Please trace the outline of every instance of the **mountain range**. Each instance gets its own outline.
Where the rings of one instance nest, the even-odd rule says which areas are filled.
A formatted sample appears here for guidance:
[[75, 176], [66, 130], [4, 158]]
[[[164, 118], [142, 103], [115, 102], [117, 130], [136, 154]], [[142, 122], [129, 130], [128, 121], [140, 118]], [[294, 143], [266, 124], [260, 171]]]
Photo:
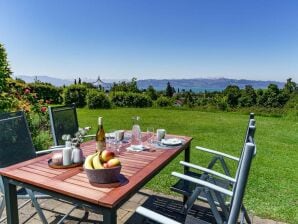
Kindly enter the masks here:
[[[276, 84], [279, 88], [283, 88], [285, 82], [271, 81], [265, 81], [251, 80], [241, 79], [215, 78], [195, 78], [191, 79], [152, 79], [138, 80], [137, 82], [138, 88], [142, 89], [146, 89], [151, 84], [156, 90], [162, 90], [166, 88], [168, 81], [175, 89], [186, 90], [191, 90], [195, 92], [198, 92], [206, 90], [209, 91], [219, 91], [224, 89], [229, 85], [236, 85], [243, 89], [246, 85], [250, 85], [257, 89], [262, 89], [266, 88], [270, 84]], [[48, 76], [29, 76], [21, 75], [16, 77], [23, 80], [28, 83], [33, 82], [36, 80], [53, 84], [55, 86], [66, 86], [74, 83], [74, 80], [56, 78]], [[113, 82], [126, 81], [130, 80], [122, 80], [102, 79], [106, 88], [109, 88]], [[94, 83], [97, 79], [82, 79], [82, 81]]]

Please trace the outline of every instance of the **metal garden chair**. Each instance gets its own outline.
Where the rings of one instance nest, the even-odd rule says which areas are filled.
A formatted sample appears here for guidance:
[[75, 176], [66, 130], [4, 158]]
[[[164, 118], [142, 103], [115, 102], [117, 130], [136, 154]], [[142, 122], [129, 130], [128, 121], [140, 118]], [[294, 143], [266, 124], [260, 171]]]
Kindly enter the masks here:
[[[47, 152], [52, 151], [50, 150], [36, 152], [34, 148], [25, 115], [23, 111], [18, 112], [2, 113], [0, 115], [0, 169], [21, 162], [34, 158], [38, 155]], [[19, 209], [23, 207], [31, 201], [35, 208], [39, 216], [43, 223], [47, 223], [46, 219], [36, 199], [48, 199], [53, 197], [37, 192], [34, 192], [28, 189], [20, 188], [17, 192], [18, 199], [29, 199], [18, 207]], [[2, 215], [3, 211], [5, 207], [5, 201], [4, 188], [2, 178], [0, 175], [0, 190], [2, 195], [2, 199], [0, 203], [0, 218]], [[60, 224], [73, 210], [75, 207], [60, 220]], [[6, 220], [6, 217], [2, 217], [0, 221]]]
[[[255, 124], [254, 115], [250, 114], [249, 122], [244, 141], [244, 144], [242, 148], [240, 157], [239, 158], [213, 150], [212, 149], [211, 153], [215, 155], [209, 164], [207, 168], [183, 161], [179, 162], [187, 168], [192, 168], [199, 171], [204, 173], [200, 173], [188, 170], [186, 173], [189, 176], [200, 179], [209, 181], [222, 187], [228, 189], [233, 187], [236, 178], [240, 168], [241, 161], [242, 161], [245, 143], [250, 142], [254, 143]], [[197, 186], [193, 183], [180, 179], [176, 184], [171, 187], [171, 190], [182, 194], [188, 198], [185, 204], [184, 209], [185, 211], [191, 208], [192, 204], [194, 203], [197, 198], [206, 201], [207, 199], [201, 196], [198, 190], [197, 194], [193, 194]], [[238, 162], [238, 167], [236, 173], [234, 177], [232, 177], [228, 168], [226, 161], [227, 158]], [[226, 206], [227, 202], [219, 197], [215, 196], [216, 200], [216, 205], [221, 207], [226, 215]], [[224, 171], [224, 174], [211, 170], [217, 161], [221, 161], [220, 162]], [[243, 204], [242, 209], [242, 214], [248, 223], [251, 222]], [[207, 153], [211, 151], [207, 148]], [[203, 148], [201, 147], [197, 147], [198, 149]]]
[[[249, 126], [246, 142], [244, 144], [235, 177], [231, 177], [209, 169], [189, 163], [181, 162], [180, 163], [185, 166], [195, 169], [203, 174], [199, 175], [199, 179], [204, 180], [226, 189], [230, 189], [234, 188], [236, 182], [239, 175], [240, 169], [243, 162], [243, 157], [245, 149], [246, 143], [253, 143], [254, 145], [254, 140], [255, 126]], [[204, 201], [208, 201], [208, 198], [204, 197], [201, 188], [196, 185], [194, 189], [191, 193], [191, 195], [186, 202], [184, 206], [184, 210], [189, 210], [194, 203], [196, 199], [200, 199]], [[229, 200], [223, 195], [213, 191], [213, 198], [215, 199], [214, 204], [219, 207], [220, 207], [223, 213], [227, 218], [228, 212]], [[251, 223], [248, 214], [243, 204], [241, 210], [241, 223], [243, 223], [245, 218], [247, 223]], [[195, 176], [190, 176], [193, 177]]]
[[[217, 224], [236, 224], [238, 219], [239, 214], [242, 207], [245, 190], [251, 165], [251, 164], [255, 149], [255, 145], [250, 142], [246, 143], [244, 148], [242, 161], [235, 182], [234, 186], [232, 190], [228, 190], [210, 182], [175, 172], [172, 172], [172, 175], [186, 181], [192, 182], [198, 186], [205, 195], [210, 206], [210, 208], [215, 219]], [[180, 224], [177, 221], [160, 214], [149, 209], [141, 206], [139, 206], [136, 211], [138, 213], [150, 219], [160, 223], [169, 224]], [[216, 200], [213, 193], [216, 193], [220, 195], [226, 195], [230, 197], [230, 205], [227, 212], [228, 212], [227, 216], [221, 215], [219, 210], [215, 203]], [[207, 222], [203, 220], [200, 220], [187, 214], [184, 223], [201, 224], [206, 224]]]
[[[71, 105], [59, 106], [54, 107], [50, 107], [48, 108], [51, 126], [51, 130], [55, 146], [59, 147], [64, 145], [64, 140], [62, 140], [62, 135], [67, 134], [71, 135], [73, 138], [75, 134], [79, 129], [78, 121], [75, 103]], [[86, 135], [83, 137], [95, 137], [95, 135]]]
[[56, 146], [65, 144], [64, 143], [62, 139], [62, 135], [67, 134], [71, 135], [73, 137], [76, 132], [77, 132], [79, 127], [78, 122], [76, 108], [75, 104], [71, 104], [73, 105], [65, 106], [59, 106], [53, 107], [49, 106], [48, 108], [51, 126], [51, 129], [53, 137], [54, 143]]

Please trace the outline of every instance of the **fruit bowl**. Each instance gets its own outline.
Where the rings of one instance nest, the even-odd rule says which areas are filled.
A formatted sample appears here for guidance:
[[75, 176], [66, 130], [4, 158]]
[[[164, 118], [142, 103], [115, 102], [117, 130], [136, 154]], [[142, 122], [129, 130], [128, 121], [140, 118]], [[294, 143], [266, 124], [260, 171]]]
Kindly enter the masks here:
[[121, 169], [121, 165], [115, 167], [100, 169], [88, 169], [84, 167], [85, 170], [90, 183], [105, 184], [114, 183], [119, 182], [119, 177]]

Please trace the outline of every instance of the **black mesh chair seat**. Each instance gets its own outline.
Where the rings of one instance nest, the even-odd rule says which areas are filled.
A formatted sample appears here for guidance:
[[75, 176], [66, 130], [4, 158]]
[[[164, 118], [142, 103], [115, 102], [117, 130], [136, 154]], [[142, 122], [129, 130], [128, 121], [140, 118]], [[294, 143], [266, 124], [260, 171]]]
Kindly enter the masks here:
[[[174, 185], [172, 185], [170, 189], [175, 192], [179, 193], [187, 197], [190, 197], [197, 186], [198, 185], [192, 182], [188, 181], [187, 181], [183, 179], [179, 179]], [[212, 181], [208, 180], [207, 181], [211, 182], [217, 185], [226, 189], [228, 189], [230, 185], [231, 184], [227, 181], [219, 178], [213, 178]], [[202, 174], [195, 172], [189, 171], [185, 173], [187, 174], [185, 175], [190, 176], [199, 179], [205, 179], [203, 178], [202, 178]], [[203, 198], [204, 198], [204, 196], [202, 192], [199, 196]], [[217, 199], [216, 195], [213, 195], [214, 198]], [[224, 198], [227, 196], [223, 195], [221, 196]], [[218, 203], [218, 200], [215, 200], [216, 203]]]

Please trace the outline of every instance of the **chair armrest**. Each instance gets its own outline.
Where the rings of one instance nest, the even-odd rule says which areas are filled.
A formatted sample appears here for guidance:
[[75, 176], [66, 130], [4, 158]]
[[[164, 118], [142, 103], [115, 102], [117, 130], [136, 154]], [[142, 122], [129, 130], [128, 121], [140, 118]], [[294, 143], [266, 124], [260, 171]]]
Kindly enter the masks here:
[[196, 149], [206, 152], [220, 156], [221, 156], [237, 161], [239, 161], [239, 158], [233, 156], [228, 154], [224, 153], [214, 150], [205, 148], [198, 146], [196, 146]]
[[141, 206], [139, 206], [138, 208], [137, 206], [136, 212], [150, 219], [159, 223], [166, 224], [182, 224], [178, 222], [167, 217], [157, 213], [151, 210]]
[[199, 185], [204, 186], [211, 189], [227, 195], [229, 196], [233, 196], [233, 192], [224, 188], [218, 186], [209, 182], [194, 178], [180, 173], [174, 172], [172, 172], [172, 175], [181, 179], [189, 181]]
[[236, 182], [236, 179], [234, 178], [223, 174], [215, 171], [213, 170], [208, 169], [204, 167], [200, 166], [190, 163], [184, 161], [180, 161], [180, 165], [181, 164], [188, 167], [203, 171], [204, 172], [214, 175], [226, 180], [230, 181], [234, 183]]
[[50, 149], [46, 150], [37, 151], [36, 154], [37, 155], [45, 154], [48, 153], [61, 150], [65, 147], [64, 145], [61, 145], [57, 146], [52, 146]]

